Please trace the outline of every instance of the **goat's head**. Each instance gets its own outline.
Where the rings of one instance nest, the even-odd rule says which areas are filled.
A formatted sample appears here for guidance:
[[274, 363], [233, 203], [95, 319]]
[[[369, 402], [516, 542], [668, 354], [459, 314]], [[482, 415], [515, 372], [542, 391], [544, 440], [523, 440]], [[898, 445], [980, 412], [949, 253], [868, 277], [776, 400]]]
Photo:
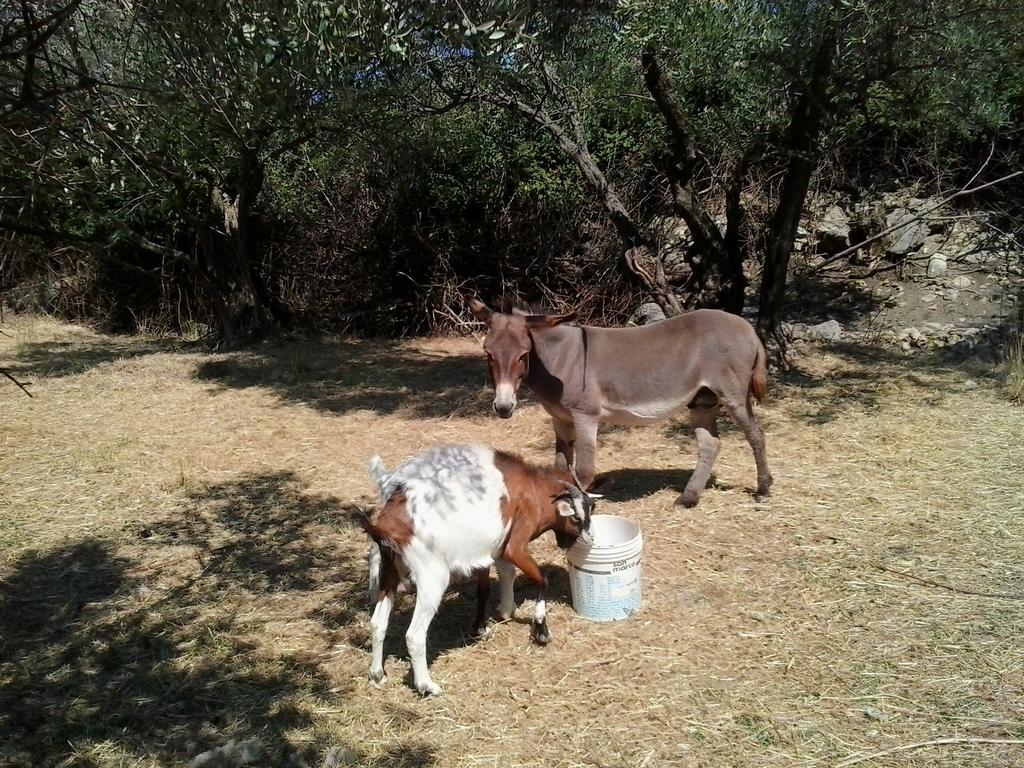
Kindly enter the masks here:
[[487, 325], [487, 333], [483, 345], [487, 357], [490, 376], [495, 395], [492, 408], [501, 418], [509, 418], [514, 412], [517, 402], [516, 396], [520, 386], [528, 374], [534, 343], [532, 333], [547, 328], [575, 319], [575, 314], [561, 315], [532, 315], [515, 311], [508, 313], [493, 311], [478, 299], [470, 298], [467, 302], [472, 314]]
[[554, 503], [559, 515], [559, 523], [554, 529], [557, 545], [563, 549], [568, 549], [580, 538], [586, 543], [591, 543], [590, 528], [595, 499], [600, 498], [599, 494], [589, 494], [583, 490], [573, 470], [569, 468], [574, 483], [559, 481], [567, 490], [555, 497]]

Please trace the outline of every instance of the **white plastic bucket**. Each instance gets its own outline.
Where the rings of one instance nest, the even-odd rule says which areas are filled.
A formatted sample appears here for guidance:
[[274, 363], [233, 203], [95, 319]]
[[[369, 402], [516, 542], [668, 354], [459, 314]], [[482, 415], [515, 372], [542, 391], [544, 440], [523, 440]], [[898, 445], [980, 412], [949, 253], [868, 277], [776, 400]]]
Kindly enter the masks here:
[[566, 553], [573, 606], [577, 613], [586, 618], [597, 621], [613, 621], [626, 618], [640, 609], [642, 588], [641, 556], [643, 543], [639, 525], [625, 518], [609, 515], [596, 515], [592, 518], [590, 532], [593, 543], [585, 544], [580, 540]]

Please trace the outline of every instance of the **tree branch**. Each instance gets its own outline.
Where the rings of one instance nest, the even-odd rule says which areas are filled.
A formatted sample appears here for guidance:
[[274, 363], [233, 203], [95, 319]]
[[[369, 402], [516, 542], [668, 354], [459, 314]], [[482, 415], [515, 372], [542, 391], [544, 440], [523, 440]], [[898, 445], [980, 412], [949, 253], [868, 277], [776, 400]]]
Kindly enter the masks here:
[[645, 83], [665, 121], [671, 137], [670, 145], [675, 162], [674, 172], [676, 183], [685, 186], [690, 182], [698, 157], [693, 145], [692, 133], [687, 120], [671, 93], [668, 78], [654, 50], [648, 47], [641, 53], [641, 61]]
[[17, 379], [6, 369], [0, 367], [0, 374], [11, 381], [16, 385], [28, 396], [32, 398], [33, 396], [26, 387], [31, 385], [31, 382], [22, 382]]

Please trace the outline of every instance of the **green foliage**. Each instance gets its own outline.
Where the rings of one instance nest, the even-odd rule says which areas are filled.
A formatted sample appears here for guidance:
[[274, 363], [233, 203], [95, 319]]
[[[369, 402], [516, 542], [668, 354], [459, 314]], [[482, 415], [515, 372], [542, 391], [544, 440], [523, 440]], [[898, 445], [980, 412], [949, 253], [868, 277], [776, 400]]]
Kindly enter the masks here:
[[[885, 152], [927, 153], [937, 166], [953, 165], [997, 136], [1018, 136], [1024, 112], [1024, 13], [997, 0], [772, 2], [762, 0], [659, 2], [440, 3], [200, 0], [81, 0], [55, 36], [41, 42], [34, 70], [16, 48], [0, 50], [0, 222], [55, 233], [97, 259], [112, 257], [155, 276], [167, 303], [198, 291], [206, 264], [231, 244], [221, 202], [237, 205], [246, 183], [256, 190], [249, 215], [257, 231], [254, 259], [269, 280], [285, 280], [274, 272], [274, 253], [302, 251], [303, 243], [284, 242], [289, 232], [321, 249], [316, 228], [330, 231], [334, 250], [370, 254], [372, 273], [387, 272], [402, 253], [419, 280], [436, 264], [470, 265], [454, 279], [503, 280], [522, 251], [553, 264], [570, 250], [584, 218], [605, 227], [577, 170], [549, 134], [486, 99], [497, 94], [543, 107], [565, 126], [575, 108], [591, 153], [631, 208], [649, 216], [664, 207], [665, 126], [646, 95], [638, 58], [645, 46], [656, 50], [669, 69], [675, 94], [693, 129], [707, 179], [713, 182], [756, 140], [774, 149], [769, 161], [779, 164], [792, 108], [814, 74], [814, 54], [825, 35], [834, 35], [838, 56], [829, 98], [829, 126], [823, 143], [835, 156], [871, 166], [904, 165], [905, 158]], [[172, 250], [175, 258], [137, 247], [140, 238]], [[52, 239], [26, 245], [49, 254]], [[487, 263], [473, 255], [486, 248], [496, 252]], [[615, 260], [615, 247], [594, 257]], [[554, 94], [549, 74], [565, 92]]]

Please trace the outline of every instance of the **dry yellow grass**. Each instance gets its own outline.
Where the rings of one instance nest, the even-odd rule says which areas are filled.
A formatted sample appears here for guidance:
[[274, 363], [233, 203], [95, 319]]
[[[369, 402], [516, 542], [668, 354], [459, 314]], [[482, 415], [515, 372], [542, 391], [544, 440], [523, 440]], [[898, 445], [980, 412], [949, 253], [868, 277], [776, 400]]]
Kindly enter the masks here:
[[[546, 539], [534, 547], [553, 580], [552, 646], [533, 648], [524, 623], [501, 625], [488, 644], [465, 644], [472, 611], [469, 588], [453, 590], [430, 630], [432, 674], [447, 690], [439, 700], [420, 700], [408, 685], [403, 636], [411, 603], [402, 602], [387, 647], [391, 684], [381, 692], [369, 686], [364, 537], [350, 517], [373, 500], [363, 461], [375, 451], [390, 465], [439, 440], [481, 440], [545, 461], [552, 447], [547, 420], [535, 404], [505, 422], [489, 417], [484, 364], [473, 340], [433, 339], [403, 343], [338, 341], [268, 344], [246, 353], [215, 355], [142, 338], [117, 339], [39, 319], [15, 318], [0, 341], [0, 363], [32, 383], [33, 400], [4, 387], [0, 445], [0, 765], [158, 766], [180, 764], [231, 739], [260, 738], [264, 765], [319, 765], [330, 745], [347, 745], [365, 766], [831, 766], [895, 749], [855, 764], [882, 766], [1007, 766], [1024, 764], [1024, 568], [1021, 545], [1024, 504], [1024, 409], [1007, 404], [985, 372], [905, 365], [881, 352], [841, 346], [811, 353], [761, 410], [776, 484], [770, 504], [752, 501], [753, 458], [738, 432], [726, 430], [714, 484], [694, 511], [671, 507], [695, 459], [692, 438], [676, 426], [604, 431], [598, 469], [612, 478], [601, 510], [637, 519], [645, 530], [645, 607], [634, 619], [604, 626], [572, 614], [560, 554]], [[529, 615], [531, 592], [522, 583], [517, 591]]]

